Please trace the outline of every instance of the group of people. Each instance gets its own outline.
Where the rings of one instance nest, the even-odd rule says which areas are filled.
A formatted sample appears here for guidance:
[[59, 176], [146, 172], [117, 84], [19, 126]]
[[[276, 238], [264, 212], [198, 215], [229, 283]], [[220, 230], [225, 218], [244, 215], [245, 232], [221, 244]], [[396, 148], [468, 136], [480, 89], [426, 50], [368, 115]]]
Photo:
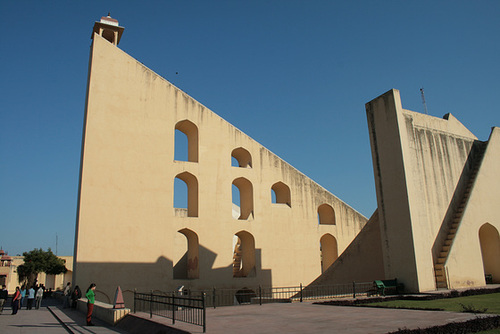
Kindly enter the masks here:
[[[41, 304], [45, 289], [43, 284], [33, 286], [28, 289], [24, 286], [20, 287], [16, 287], [16, 289], [13, 295], [11, 304], [12, 308], [12, 313], [13, 315], [17, 314], [18, 310], [23, 307], [24, 300], [28, 300], [27, 301], [26, 309], [31, 310], [35, 301], [35, 308], [39, 309]], [[5, 304], [8, 298], [8, 291], [5, 285], [2, 285], [2, 290], [0, 290], [0, 314], [2, 313]]]
[[[18, 310], [22, 308], [24, 300], [27, 299], [27, 304], [26, 306], [27, 310], [31, 310], [33, 306], [33, 302], [35, 302], [35, 308], [39, 310], [44, 294], [45, 288], [42, 283], [26, 289], [26, 285], [21, 287], [18, 286], [12, 296], [12, 315], [17, 314]], [[78, 285], [73, 289], [71, 289], [71, 283], [68, 282], [63, 292], [64, 296], [64, 307], [69, 307], [71, 303], [71, 308], [76, 309], [78, 300], [82, 297], [82, 293]], [[94, 326], [91, 320], [95, 299], [95, 294], [96, 284], [92, 283], [87, 290], [85, 296], [87, 299], [87, 311], [86, 320], [88, 326]], [[6, 289], [6, 285], [2, 285], [2, 289], [0, 291], [0, 314], [2, 313], [5, 304], [8, 298], [8, 290]]]
[[63, 307], [66, 308], [70, 307], [74, 309], [76, 309], [77, 305], [77, 301], [82, 297], [82, 294], [80, 289], [78, 285], [72, 290], [71, 288], [71, 284], [69, 281], [63, 292], [64, 298]]
[[[82, 297], [81, 291], [78, 285], [71, 291], [71, 284], [72, 283], [68, 282], [63, 292], [64, 298], [63, 307], [66, 308], [71, 304], [71, 308], [76, 309], [78, 300]], [[86, 321], [88, 326], [94, 326], [91, 320], [94, 305], [95, 301], [95, 294], [96, 284], [92, 283], [86, 291], [85, 297], [87, 298], [87, 310]]]

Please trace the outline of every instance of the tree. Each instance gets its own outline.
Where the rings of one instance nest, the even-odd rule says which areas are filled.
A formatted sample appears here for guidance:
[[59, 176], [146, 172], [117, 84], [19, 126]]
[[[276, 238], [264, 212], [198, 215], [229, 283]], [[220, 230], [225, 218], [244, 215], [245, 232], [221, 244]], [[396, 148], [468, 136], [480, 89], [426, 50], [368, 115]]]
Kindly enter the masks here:
[[23, 253], [24, 259], [24, 264], [20, 265], [17, 269], [19, 280], [21, 282], [27, 282], [27, 286], [33, 286], [37, 278], [39, 273], [43, 272], [49, 275], [56, 275], [67, 272], [65, 265], [65, 261], [53, 254], [50, 248], [46, 252], [41, 249], [35, 249], [31, 251]]

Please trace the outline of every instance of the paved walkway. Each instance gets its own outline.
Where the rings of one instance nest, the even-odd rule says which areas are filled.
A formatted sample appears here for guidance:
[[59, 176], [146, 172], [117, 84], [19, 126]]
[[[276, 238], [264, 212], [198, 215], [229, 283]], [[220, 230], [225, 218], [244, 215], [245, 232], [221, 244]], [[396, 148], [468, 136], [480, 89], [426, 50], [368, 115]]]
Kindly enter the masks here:
[[[475, 314], [437, 311], [402, 310], [361, 307], [348, 307], [312, 304], [310, 301], [302, 303], [251, 305], [207, 309], [207, 334], [235, 332], [242, 334], [249, 333], [344, 333], [349, 334], [366, 333], [381, 334], [396, 331], [403, 328], [416, 329], [456, 322], [461, 322], [476, 318]], [[17, 315], [11, 315], [10, 302], [0, 317], [0, 333], [22, 333], [31, 334], [36, 333], [131, 333], [136, 334], [149, 333], [202, 333], [202, 327], [178, 322], [173, 326], [170, 319], [155, 316], [150, 320], [147, 314], [136, 314], [125, 318], [116, 328], [94, 318], [95, 327], [85, 327], [85, 313], [70, 309], [63, 309], [61, 303], [55, 300], [44, 300], [39, 310], [20, 310]]]
[[0, 317], [0, 333], [27, 334], [48, 334], [89, 333], [128, 333], [124, 331], [110, 326], [98, 319], [92, 319], [96, 326], [92, 327], [83, 326], [86, 324], [85, 314], [71, 309], [62, 309], [61, 302], [53, 299], [47, 299], [42, 301], [42, 306], [38, 309], [26, 310], [25, 306], [15, 315], [11, 315], [12, 311], [9, 300]]
[[[275, 333], [344, 333], [349, 334], [388, 333], [405, 327], [411, 329], [423, 328], [455, 322], [461, 322], [476, 318], [474, 314], [434, 311], [403, 310], [361, 307], [349, 307], [320, 305], [304, 302], [305, 303], [252, 305], [229, 307], [223, 307], [215, 309], [207, 309], [207, 334], [214, 334], [234, 332], [243, 334], [250, 333], [268, 334]], [[154, 316], [152, 320], [192, 333], [202, 333], [202, 327], [177, 322], [174, 326], [170, 324], [172, 320]]]

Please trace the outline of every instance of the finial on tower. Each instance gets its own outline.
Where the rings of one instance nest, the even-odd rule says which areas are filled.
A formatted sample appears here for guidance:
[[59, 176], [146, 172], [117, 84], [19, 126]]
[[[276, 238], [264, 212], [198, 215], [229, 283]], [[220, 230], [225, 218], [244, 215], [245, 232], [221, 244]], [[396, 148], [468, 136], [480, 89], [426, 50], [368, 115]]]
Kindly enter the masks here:
[[94, 36], [94, 33], [96, 33], [104, 38], [114, 45], [118, 45], [125, 27], [119, 27], [118, 21], [110, 16], [110, 12], [109, 11], [107, 17], [102, 16], [100, 22], [95, 22], [93, 29], [93, 33], [91, 37], [93, 40]]

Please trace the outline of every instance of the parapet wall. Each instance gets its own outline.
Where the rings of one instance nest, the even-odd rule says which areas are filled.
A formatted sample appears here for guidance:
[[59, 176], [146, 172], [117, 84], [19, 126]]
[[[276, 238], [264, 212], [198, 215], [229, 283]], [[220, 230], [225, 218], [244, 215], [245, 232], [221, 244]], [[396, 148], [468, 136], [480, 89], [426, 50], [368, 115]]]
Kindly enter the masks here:
[[[92, 316], [114, 326], [115, 325], [128, 314], [132, 311], [129, 308], [115, 309], [114, 310], [113, 305], [104, 303], [103, 302], [95, 301]], [[87, 314], [87, 299], [83, 298], [77, 301], [77, 311]]]

